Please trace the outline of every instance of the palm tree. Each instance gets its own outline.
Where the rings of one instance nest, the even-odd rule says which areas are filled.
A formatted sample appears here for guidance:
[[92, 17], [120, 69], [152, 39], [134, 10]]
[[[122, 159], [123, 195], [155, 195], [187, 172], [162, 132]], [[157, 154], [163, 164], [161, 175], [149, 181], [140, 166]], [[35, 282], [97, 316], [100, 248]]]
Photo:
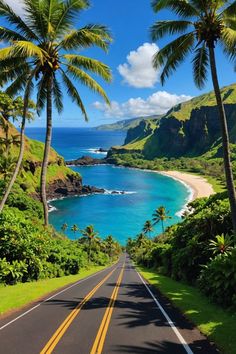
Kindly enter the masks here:
[[[67, 223], [63, 223], [61, 227], [61, 229], [64, 233], [68, 228], [68, 224]], [[76, 226], [75, 224], [74, 226]], [[73, 229], [72, 231], [74, 231]]]
[[44, 223], [48, 226], [48, 210], [46, 194], [46, 184], [47, 168], [51, 144], [52, 124], [52, 109], [54, 104], [60, 114], [63, 108], [63, 93], [62, 84], [66, 89], [67, 93], [80, 109], [85, 119], [89, 120], [86, 111], [79, 93], [73, 81], [80, 83], [101, 95], [108, 104], [109, 102], [106, 93], [89, 73], [96, 74], [109, 82], [111, 78], [111, 73], [108, 66], [97, 60], [78, 54], [81, 49], [97, 46], [106, 51], [111, 40], [110, 34], [105, 26], [94, 24], [88, 25], [78, 29], [73, 27], [74, 20], [78, 18], [81, 11], [89, 8], [89, 0], [22, 0], [25, 11], [24, 18], [19, 17], [4, 1], [0, 0], [0, 15], [11, 25], [11, 29], [4, 27], [0, 27], [0, 40], [10, 42], [9, 46], [0, 50], [0, 66], [4, 69], [0, 76], [0, 84], [9, 80], [13, 82], [8, 89], [12, 94], [25, 89], [25, 110], [27, 110], [27, 102], [36, 83], [37, 95], [37, 110], [39, 115], [46, 106], [47, 127], [46, 131], [44, 155], [42, 165], [40, 183], [41, 189], [40, 194], [44, 210]]
[[115, 242], [112, 236], [113, 235], [109, 235], [104, 241], [105, 241], [107, 252], [110, 259], [111, 259], [112, 255], [112, 251], [115, 245]]
[[151, 28], [151, 37], [155, 41], [167, 35], [174, 35], [178, 37], [161, 49], [154, 57], [153, 64], [155, 68], [162, 67], [161, 81], [163, 85], [166, 79], [171, 75], [184, 60], [188, 54], [193, 53], [193, 73], [196, 86], [201, 89], [206, 84], [208, 69], [210, 68], [215, 94], [217, 104], [219, 112], [219, 117], [221, 126], [224, 164], [227, 187], [231, 210], [231, 215], [235, 234], [236, 232], [236, 197], [230, 155], [229, 137], [226, 116], [220, 90], [216, 66], [215, 49], [216, 45], [220, 44], [227, 55], [231, 58], [235, 58], [236, 32], [235, 21], [236, 5], [236, 1], [216, 0], [212, 1], [202, 0], [152, 0], [153, 11], [158, 12], [163, 9], [170, 9], [178, 16], [178, 20], [162, 21], [157, 21]]
[[145, 234], [149, 233], [149, 238], [152, 231], [153, 231], [153, 227], [151, 221], [149, 220], [147, 220], [144, 225], [143, 230], [142, 230], [144, 233]]
[[172, 217], [168, 215], [169, 213], [169, 211], [167, 212], [164, 206], [159, 206], [161, 207], [157, 208], [153, 214], [153, 225], [155, 225], [160, 222], [161, 222], [162, 227], [162, 231], [164, 234], [164, 223], [167, 219], [171, 219]]
[[[76, 238], [75, 235], [76, 233], [79, 229], [77, 225], [75, 223], [71, 228], [71, 230], [74, 234], [74, 240]], [[63, 226], [67, 228], [67, 224], [63, 224]]]
[[99, 233], [95, 232], [93, 225], [91, 225], [87, 226], [83, 231], [82, 229], [82, 235], [88, 239], [88, 244], [89, 242], [88, 249], [88, 260], [90, 263], [91, 253], [91, 247], [93, 242], [98, 234]]
[[[16, 98], [12, 103], [12, 109], [11, 116], [13, 119], [13, 121], [17, 120], [21, 117], [20, 132], [20, 139], [17, 141], [20, 147], [18, 155], [15, 166], [12, 170], [11, 178], [7, 186], [5, 191], [4, 191], [2, 199], [0, 203], [0, 212], [2, 211], [5, 204], [9, 195], [14, 184], [20, 169], [23, 157], [25, 141], [24, 135], [25, 131], [25, 126], [26, 120], [32, 120], [35, 114], [27, 108], [35, 110], [35, 106], [34, 102], [29, 99], [30, 92], [27, 83], [24, 99], [23, 101], [21, 97]], [[5, 116], [5, 124], [9, 124], [6, 118], [6, 113]], [[15, 137], [12, 137], [13, 144]], [[24, 63], [21, 63], [23, 67], [24, 67]], [[0, 79], [1, 82], [1, 76]], [[30, 80], [29, 83], [30, 86]], [[9, 112], [8, 115], [9, 118]]]

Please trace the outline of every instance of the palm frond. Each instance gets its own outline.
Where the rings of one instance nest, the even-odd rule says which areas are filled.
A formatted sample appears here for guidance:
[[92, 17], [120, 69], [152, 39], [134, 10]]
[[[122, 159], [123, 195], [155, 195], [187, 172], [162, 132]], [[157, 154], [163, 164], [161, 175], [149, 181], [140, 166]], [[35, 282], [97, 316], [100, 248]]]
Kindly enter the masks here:
[[199, 11], [186, 0], [152, 0], [152, 7], [154, 11], [154, 12], [158, 12], [164, 9], [169, 9], [173, 11], [176, 14], [183, 17], [187, 18], [197, 16], [199, 15]]
[[108, 82], [110, 82], [112, 78], [110, 67], [97, 60], [89, 58], [84, 56], [73, 54], [65, 54], [63, 57], [71, 64], [79, 67], [92, 72], [96, 74], [101, 76], [102, 78]]
[[47, 57], [47, 53], [41, 48], [33, 43], [28, 41], [18, 41], [14, 43], [13, 49], [13, 53], [14, 53], [19, 56], [28, 57], [36, 57], [43, 63], [46, 57]]
[[10, 85], [6, 90], [6, 93], [10, 96], [14, 96], [16, 95], [24, 89], [27, 83], [27, 77], [24, 72], [23, 74], [19, 75]]
[[105, 92], [101, 86], [89, 75], [85, 72], [77, 67], [68, 64], [67, 66], [68, 70], [73, 76], [74, 79], [79, 81], [84, 85], [100, 95], [106, 102], [108, 104], [110, 104], [109, 100]]
[[228, 16], [226, 17], [231, 16], [236, 14], [236, 1], [234, 1], [222, 11], [221, 15]]
[[60, 84], [57, 79], [55, 74], [54, 72], [53, 79], [53, 87], [52, 89], [53, 93], [53, 97], [54, 103], [57, 109], [58, 113], [61, 113], [63, 110], [63, 95]]
[[27, 41], [27, 39], [23, 36], [16, 32], [10, 29], [4, 27], [0, 27], [0, 40], [7, 41], [15, 41], [20, 40]]
[[86, 48], [94, 46], [98, 46], [106, 52], [111, 41], [111, 37], [108, 29], [104, 26], [93, 24], [94, 25], [89, 25], [82, 28], [78, 30], [72, 30], [69, 34], [65, 36], [58, 46], [66, 50], [71, 49]]
[[195, 39], [194, 36], [194, 32], [191, 32], [181, 36], [175, 40], [168, 44], [162, 49], [154, 55], [153, 64], [154, 67], [157, 68], [164, 66], [161, 75], [160, 79], [162, 84], [164, 84], [165, 80], [172, 74], [183, 61], [188, 53], [191, 52], [193, 44]]
[[67, 76], [65, 72], [61, 69], [62, 78], [65, 85], [66, 86], [68, 95], [70, 96], [73, 102], [77, 102], [76, 103], [79, 107], [80, 108], [83, 115], [84, 115], [85, 121], [88, 121], [88, 117], [84, 106], [80, 96], [76, 88], [73, 84], [69, 77]]
[[11, 7], [6, 4], [3, 0], [0, 0], [0, 16], [4, 17], [10, 24], [14, 25], [21, 35], [25, 36], [29, 41], [32, 40], [38, 40], [38, 38], [37, 36], [30, 28], [21, 18], [21, 17], [16, 14], [12, 9]]
[[180, 33], [181, 34], [185, 32], [193, 23], [189, 21], [182, 21], [178, 20], [176, 21], [157, 21], [151, 28], [151, 37], [153, 41], [155, 41], [159, 39], [164, 37], [167, 33], [167, 35], [172, 35]]
[[67, 0], [66, 2], [62, 3], [61, 10], [57, 20], [55, 24], [55, 32], [57, 35], [64, 31], [69, 29], [75, 17], [76, 16], [77, 16], [80, 11], [85, 9], [89, 7], [89, 0]]
[[35, 0], [24, 0], [26, 15], [27, 21], [30, 25], [30, 27], [37, 35], [40, 39], [42, 41], [46, 41], [47, 37], [47, 25], [48, 27], [47, 19], [45, 13], [46, 6], [46, 2], [45, 0], [41, 1]]
[[192, 64], [193, 62], [193, 69], [194, 79], [195, 83], [198, 88], [203, 88], [207, 80], [207, 75], [209, 64], [209, 58], [208, 51], [206, 47], [206, 44], [204, 43], [201, 48], [196, 49], [196, 54], [193, 59]]

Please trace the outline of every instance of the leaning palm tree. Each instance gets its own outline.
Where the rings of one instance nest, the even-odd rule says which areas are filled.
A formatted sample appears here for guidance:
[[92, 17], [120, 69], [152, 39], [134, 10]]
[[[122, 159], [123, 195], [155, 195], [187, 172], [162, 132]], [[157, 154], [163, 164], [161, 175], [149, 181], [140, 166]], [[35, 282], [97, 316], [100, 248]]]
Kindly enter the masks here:
[[[25, 125], [27, 120], [32, 120], [34, 116], [34, 112], [29, 109], [35, 109], [35, 103], [29, 99], [30, 93], [29, 87], [30, 81], [26, 86], [24, 100], [20, 97], [19, 97], [12, 101], [12, 111], [11, 116], [13, 119], [13, 121], [21, 119], [20, 126], [20, 138], [17, 137], [17, 140], [20, 147], [19, 150], [15, 165], [11, 172], [9, 175], [10, 178], [2, 197], [2, 199], [0, 202], [0, 212], [2, 211], [5, 204], [9, 195], [14, 184], [20, 169], [22, 163], [25, 143]], [[24, 63], [21, 62], [21, 64], [24, 68]], [[12, 141], [13, 143], [15, 138], [14, 136]], [[5, 121], [7, 120], [5, 115]], [[1, 82], [1, 77], [0, 80]]]
[[82, 231], [82, 235], [86, 238], [88, 239], [88, 262], [90, 262], [91, 258], [91, 251], [92, 243], [93, 243], [95, 239], [98, 234], [99, 233], [95, 232], [93, 225], [89, 225], [83, 230]]
[[166, 211], [165, 207], [163, 206], [159, 206], [161, 207], [157, 208], [153, 214], [153, 225], [155, 225], [160, 222], [161, 222], [162, 227], [162, 231], [164, 234], [164, 222], [167, 220], [173, 218], [167, 214], [169, 214], [169, 211]]
[[236, 1], [217, 0], [152, 0], [152, 7], [155, 12], [162, 10], [170, 9], [178, 16], [178, 20], [158, 21], [151, 27], [151, 36], [154, 41], [162, 38], [166, 35], [174, 35], [176, 38], [155, 54], [153, 64], [155, 68], [162, 67], [161, 80], [162, 84], [171, 75], [190, 53], [193, 53], [193, 74], [195, 83], [198, 88], [203, 88], [206, 82], [208, 70], [210, 69], [218, 108], [222, 134], [222, 139], [224, 163], [226, 180], [231, 210], [231, 215], [233, 224], [234, 232], [236, 232], [236, 197], [230, 156], [229, 137], [226, 116], [220, 90], [216, 66], [215, 47], [219, 44], [230, 58], [235, 58], [236, 34], [236, 22], [235, 18], [236, 8]]
[[97, 60], [81, 55], [80, 50], [94, 46], [98, 46], [106, 51], [111, 40], [110, 34], [106, 27], [96, 24], [92, 24], [79, 28], [74, 28], [73, 23], [79, 16], [81, 11], [89, 8], [89, 0], [22, 0], [25, 13], [23, 18], [19, 17], [4, 1], [0, 0], [0, 15], [11, 25], [11, 29], [4, 27], [0, 27], [0, 40], [8, 41], [10, 45], [0, 50], [0, 66], [4, 69], [0, 74], [0, 84], [11, 79], [12, 83], [8, 89], [12, 94], [24, 89], [26, 93], [25, 98], [25, 109], [27, 109], [27, 101], [34, 87], [36, 87], [37, 95], [37, 110], [39, 115], [46, 107], [47, 128], [46, 133], [44, 155], [42, 165], [40, 183], [40, 193], [44, 211], [44, 223], [48, 226], [48, 210], [46, 192], [47, 167], [49, 158], [52, 130], [52, 109], [54, 105], [60, 114], [63, 108], [63, 85], [67, 93], [80, 109], [85, 119], [89, 120], [83, 102], [74, 82], [84, 85], [101, 95], [108, 104], [109, 102], [106, 93], [89, 73], [96, 74], [109, 82], [111, 78], [111, 73], [108, 66]]
[[142, 232], [143, 230], [144, 234], [148, 234], [147, 233], [149, 234], [149, 238], [152, 231], [153, 231], [153, 227], [151, 222], [152, 221], [148, 220], [145, 222]]

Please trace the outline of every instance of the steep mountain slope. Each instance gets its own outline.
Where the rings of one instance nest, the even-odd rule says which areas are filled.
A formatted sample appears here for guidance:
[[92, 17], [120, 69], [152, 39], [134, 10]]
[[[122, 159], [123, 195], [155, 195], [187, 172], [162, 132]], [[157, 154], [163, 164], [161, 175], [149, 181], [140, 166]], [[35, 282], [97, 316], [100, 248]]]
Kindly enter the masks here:
[[[149, 121], [143, 121], [136, 127], [128, 130], [124, 146], [115, 148], [111, 151], [122, 153], [130, 151], [141, 152], [145, 158], [150, 159], [157, 157], [199, 156], [205, 153], [214, 147], [220, 144], [220, 140], [221, 134], [217, 108], [214, 93], [210, 92], [178, 105], [174, 107], [156, 123], [152, 122], [151, 127]], [[222, 94], [226, 111], [230, 135], [231, 143], [236, 143], [236, 84], [222, 88]]]

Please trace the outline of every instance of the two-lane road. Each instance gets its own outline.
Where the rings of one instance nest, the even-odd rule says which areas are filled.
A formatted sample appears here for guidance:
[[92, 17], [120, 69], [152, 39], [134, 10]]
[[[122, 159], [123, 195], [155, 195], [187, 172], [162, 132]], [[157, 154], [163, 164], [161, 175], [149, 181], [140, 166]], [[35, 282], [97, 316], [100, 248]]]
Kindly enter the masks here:
[[130, 353], [134, 354], [157, 353], [166, 353], [173, 354], [190, 353], [214, 354], [218, 352], [212, 347], [205, 337], [176, 311], [173, 307], [145, 282], [132, 265], [128, 257], [122, 256], [118, 263], [107, 269], [80, 281], [31, 308], [0, 320], [0, 354], [45, 354], [54, 353], [67, 354]]

